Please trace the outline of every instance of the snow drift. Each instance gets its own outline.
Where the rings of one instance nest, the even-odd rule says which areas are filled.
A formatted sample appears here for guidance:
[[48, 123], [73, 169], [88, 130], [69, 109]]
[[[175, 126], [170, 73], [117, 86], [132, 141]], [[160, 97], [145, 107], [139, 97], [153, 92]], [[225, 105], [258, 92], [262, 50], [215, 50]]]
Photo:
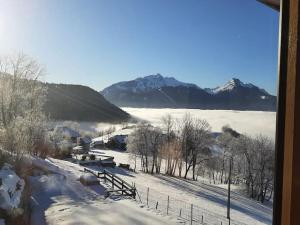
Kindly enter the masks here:
[[19, 206], [21, 199], [22, 192], [24, 188], [25, 184], [24, 180], [18, 177], [14, 171], [12, 170], [12, 166], [8, 164], [4, 164], [4, 165], [0, 171], [0, 208], [4, 210], [9, 214], [15, 209], [17, 209]]

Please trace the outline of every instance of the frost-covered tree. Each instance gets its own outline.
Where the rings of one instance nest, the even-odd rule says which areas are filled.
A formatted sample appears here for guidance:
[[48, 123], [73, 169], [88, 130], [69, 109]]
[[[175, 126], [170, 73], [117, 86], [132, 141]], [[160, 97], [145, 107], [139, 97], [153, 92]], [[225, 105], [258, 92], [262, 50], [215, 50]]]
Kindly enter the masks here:
[[226, 171], [228, 171], [228, 162], [231, 157], [232, 161], [232, 182], [238, 184], [245, 184], [246, 190], [249, 196], [263, 202], [272, 195], [273, 189], [272, 182], [273, 184], [274, 166], [274, 142], [268, 137], [261, 135], [253, 138], [246, 135], [240, 135], [235, 137], [226, 132], [219, 136], [218, 141], [219, 146], [224, 150], [219, 157], [214, 159], [218, 159], [219, 163], [215, 162], [211, 165], [215, 167], [210, 170], [218, 170], [218, 166], [221, 166], [221, 174], [220, 178], [221, 182], [228, 183], [228, 177], [226, 177]]
[[7, 152], [17, 160], [22, 158], [23, 153], [38, 154], [41, 146], [46, 145], [46, 125], [47, 119], [43, 111], [43, 106], [45, 99], [46, 89], [39, 80], [44, 73], [43, 69], [36, 61], [25, 55], [21, 54], [13, 57], [1, 57], [0, 62], [0, 142], [2, 149]]

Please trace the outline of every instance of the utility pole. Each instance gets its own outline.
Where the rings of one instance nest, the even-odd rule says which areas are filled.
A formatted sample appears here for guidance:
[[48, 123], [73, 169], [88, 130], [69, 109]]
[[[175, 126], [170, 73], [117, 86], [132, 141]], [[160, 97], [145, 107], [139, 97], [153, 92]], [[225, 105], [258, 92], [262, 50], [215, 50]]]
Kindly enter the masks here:
[[227, 208], [227, 218], [229, 221], [229, 225], [230, 225], [231, 220], [230, 215], [230, 195], [231, 181], [232, 165], [233, 158], [231, 157], [230, 156], [229, 166], [229, 170], [228, 185], [228, 193]]

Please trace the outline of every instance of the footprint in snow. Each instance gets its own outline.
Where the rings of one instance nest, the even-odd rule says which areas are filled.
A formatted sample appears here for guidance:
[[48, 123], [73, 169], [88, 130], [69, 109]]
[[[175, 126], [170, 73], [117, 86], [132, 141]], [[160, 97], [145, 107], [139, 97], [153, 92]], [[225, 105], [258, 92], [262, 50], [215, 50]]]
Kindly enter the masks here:
[[57, 210], [59, 211], [64, 211], [70, 209], [68, 208], [64, 208], [62, 209]]

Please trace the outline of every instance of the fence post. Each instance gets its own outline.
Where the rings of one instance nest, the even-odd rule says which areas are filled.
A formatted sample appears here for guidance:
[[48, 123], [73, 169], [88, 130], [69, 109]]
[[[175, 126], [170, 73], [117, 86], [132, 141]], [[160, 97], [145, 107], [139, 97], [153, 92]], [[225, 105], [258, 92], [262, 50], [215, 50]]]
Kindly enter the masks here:
[[124, 187], [124, 183], [122, 179], [122, 195], [124, 195], [124, 190], [123, 192]]
[[156, 207], [156, 211], [158, 208], [158, 202], [157, 200]]
[[169, 208], [169, 196], [168, 194], [167, 207], [167, 214], [168, 216]]
[[112, 176], [112, 189], [114, 189], [114, 176]]
[[203, 223], [203, 219], [204, 219], [202, 214], [201, 221], [202, 225]]
[[136, 199], [136, 188], [134, 188], [133, 191], [133, 198]]
[[180, 207], [179, 217], [181, 217], [182, 209]]
[[149, 193], [149, 186], [147, 189], [147, 206], [150, 206], [148, 205]]
[[191, 204], [191, 217], [190, 224], [192, 225], [193, 221], [193, 204]]

